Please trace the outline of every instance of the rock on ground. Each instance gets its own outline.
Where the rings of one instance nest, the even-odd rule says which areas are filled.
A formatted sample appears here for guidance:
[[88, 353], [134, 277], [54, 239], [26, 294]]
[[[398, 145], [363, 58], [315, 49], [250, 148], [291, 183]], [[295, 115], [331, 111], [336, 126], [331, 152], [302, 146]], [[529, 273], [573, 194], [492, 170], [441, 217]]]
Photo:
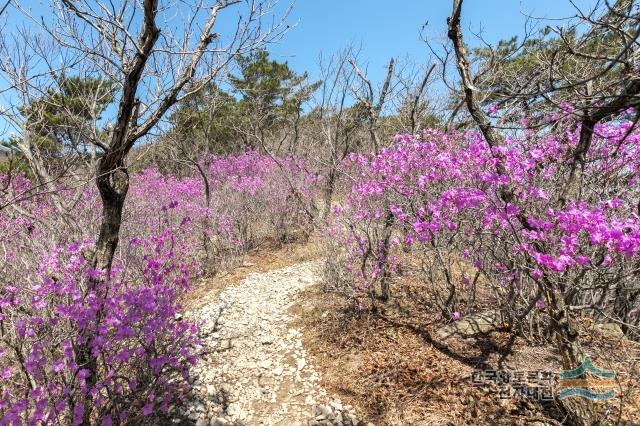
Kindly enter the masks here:
[[454, 336], [465, 338], [474, 336], [481, 333], [487, 333], [503, 327], [505, 323], [499, 311], [486, 311], [477, 314], [469, 315], [460, 320], [452, 322], [439, 328], [437, 332], [438, 336], [442, 339], [447, 339]]
[[296, 294], [317, 281], [319, 276], [319, 265], [313, 261], [270, 272], [250, 274], [243, 282], [222, 292], [217, 301], [186, 315], [201, 324], [201, 336], [204, 341], [206, 355], [191, 372], [192, 394], [186, 405], [177, 413], [176, 423], [187, 421], [198, 426], [213, 426], [238, 424], [255, 425], [354, 425], [361, 424], [351, 407], [329, 397], [319, 383], [320, 375], [313, 367], [302, 343], [300, 331], [292, 327], [288, 309], [295, 301]]

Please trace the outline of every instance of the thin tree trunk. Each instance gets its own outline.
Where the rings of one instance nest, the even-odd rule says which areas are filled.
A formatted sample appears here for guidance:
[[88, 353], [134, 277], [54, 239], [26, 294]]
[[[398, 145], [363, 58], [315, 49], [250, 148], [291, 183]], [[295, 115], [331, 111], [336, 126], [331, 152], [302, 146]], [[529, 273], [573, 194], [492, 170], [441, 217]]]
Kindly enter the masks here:
[[335, 187], [336, 171], [334, 167], [332, 167], [328, 174], [324, 190], [323, 220], [327, 220], [331, 209], [331, 205], [333, 201], [333, 195]]
[[388, 212], [384, 222], [383, 235], [383, 243], [381, 251], [381, 266], [382, 272], [380, 284], [381, 286], [381, 292], [380, 299], [385, 302], [389, 300], [390, 296], [390, 273], [388, 257], [389, 259], [389, 242], [392, 234], [393, 216], [392, 212]]
[[[205, 268], [206, 272], [211, 272], [215, 273], [215, 270], [212, 266], [212, 252], [211, 241], [207, 233], [207, 229], [211, 228], [211, 221], [207, 213], [202, 220], [202, 224], [203, 228], [202, 232], [203, 242], [203, 247], [205, 251]], [[205, 193], [205, 205], [208, 212], [210, 211], [211, 195], [210, 186], [208, 178], [205, 172], [198, 162], [196, 160], [195, 165], [203, 181]]]

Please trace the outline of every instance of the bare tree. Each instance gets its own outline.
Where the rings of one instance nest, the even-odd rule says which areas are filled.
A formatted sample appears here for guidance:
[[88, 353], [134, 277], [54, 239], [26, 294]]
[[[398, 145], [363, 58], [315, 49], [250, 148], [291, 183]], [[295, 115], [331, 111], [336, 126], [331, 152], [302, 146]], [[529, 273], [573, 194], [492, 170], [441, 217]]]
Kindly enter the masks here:
[[[279, 37], [287, 28], [282, 20], [270, 20], [266, 27], [262, 21], [270, 17], [273, 1], [218, 0], [212, 3], [196, 1], [179, 6], [164, 5], [157, 0], [129, 1], [101, 0], [91, 1], [54, 0], [51, 19], [39, 19], [30, 15], [28, 11], [16, 6], [31, 21], [29, 25], [8, 33], [3, 31], [0, 47], [1, 60], [0, 71], [10, 85], [5, 91], [15, 103], [1, 113], [10, 120], [19, 135], [18, 148], [26, 158], [39, 181], [48, 185], [69, 173], [70, 167], [62, 167], [55, 176], [51, 174], [50, 165], [34, 140], [34, 123], [41, 118], [37, 110], [24, 115], [24, 105], [30, 105], [58, 83], [55, 78], [65, 73], [86, 76], [92, 75], [116, 84], [113, 91], [115, 114], [105, 123], [96, 117], [91, 124], [93, 131], [84, 132], [84, 141], [95, 148], [93, 176], [102, 201], [102, 216], [94, 249], [87, 256], [92, 266], [104, 274], [90, 282], [88, 291], [101, 291], [101, 283], [109, 278], [115, 251], [118, 244], [124, 204], [129, 187], [127, 157], [136, 142], [150, 134], [174, 104], [214, 79], [220, 78], [227, 64], [239, 55], [253, 50]], [[222, 12], [244, 4], [244, 13], [238, 20], [233, 35], [223, 35], [213, 31]], [[77, 361], [91, 373], [88, 384], [95, 382], [97, 364], [86, 345], [77, 348]], [[91, 405], [85, 400], [85, 421], [91, 417]], [[63, 214], [66, 209], [59, 200], [59, 209]], [[192, 80], [202, 84], [189, 85]]]
[[311, 131], [309, 136], [310, 140], [317, 140], [317, 155], [320, 169], [325, 169], [323, 211], [322, 215], [326, 219], [330, 211], [333, 199], [336, 182], [339, 176], [339, 166], [349, 153], [358, 147], [357, 132], [360, 127], [359, 121], [350, 107], [353, 101], [350, 88], [356, 77], [353, 67], [347, 66], [349, 58], [353, 56], [352, 48], [348, 48], [328, 58], [320, 57], [319, 62], [321, 85], [314, 100], [313, 108], [307, 118], [310, 122]]
[[435, 64], [432, 64], [424, 75], [422, 81], [418, 87], [412, 92], [410, 97], [411, 99], [409, 113], [410, 130], [412, 134], [417, 131], [419, 126], [418, 115], [419, 117], [420, 102], [428, 83], [431, 76], [435, 68]]
[[392, 84], [394, 73], [395, 59], [390, 59], [387, 69], [386, 76], [378, 93], [374, 89], [374, 87], [370, 80], [357, 64], [354, 57], [348, 59], [349, 63], [358, 77], [358, 80], [353, 83], [351, 90], [358, 101], [364, 106], [366, 113], [367, 128], [375, 154], [379, 151], [380, 145], [380, 139], [378, 133], [378, 126], [382, 111], [388, 96], [393, 89]]
[[[579, 23], [573, 25], [569, 30], [557, 29], [558, 39], [553, 42], [553, 48], [542, 50], [539, 57], [547, 74], [532, 72], [513, 79], [503, 75], [499, 91], [484, 93], [478, 87], [486, 87], [487, 78], [491, 78], [491, 72], [478, 79], [473, 77], [471, 64], [460, 26], [462, 0], [453, 0], [453, 13], [448, 20], [448, 36], [452, 43], [464, 101], [470, 115], [491, 148], [503, 146], [505, 140], [501, 129], [483, 109], [483, 100], [492, 98], [504, 104], [525, 105], [524, 114], [531, 114], [531, 109], [559, 108], [562, 101], [576, 105], [575, 119], [580, 126], [579, 142], [570, 152], [565, 182], [558, 198], [552, 201], [552, 207], [564, 208], [569, 201], [585, 199], [584, 186], [581, 176], [596, 124], [620, 113], [627, 108], [638, 109], [640, 88], [637, 65], [638, 14], [632, 13], [632, 2], [621, 0], [598, 16], [596, 8], [588, 14], [580, 14]], [[571, 284], [544, 276], [541, 281], [541, 291], [548, 303], [549, 324], [565, 369], [572, 369], [580, 365], [584, 357], [577, 330], [571, 320], [571, 304], [575, 302], [576, 286], [580, 279]], [[597, 418], [593, 404], [584, 399], [563, 400], [563, 405], [577, 424], [593, 424]], [[517, 203], [513, 190], [507, 186], [498, 194], [504, 204]], [[496, 174], [506, 175], [503, 157], [494, 153]], [[517, 216], [518, 225], [526, 230], [532, 229], [526, 219], [529, 212], [521, 211]], [[587, 23], [588, 31], [580, 38], [576, 37], [578, 25]], [[504, 56], [497, 61], [504, 66]], [[536, 250], [543, 251], [543, 247], [537, 245]], [[522, 117], [522, 111], [514, 116]], [[597, 40], [604, 41], [601, 46]]]
[[407, 60], [402, 62], [397, 60], [394, 70], [394, 77], [397, 83], [394, 96], [389, 99], [388, 115], [381, 120], [381, 135], [386, 140], [391, 140], [396, 133], [403, 132], [415, 133], [421, 129], [438, 126], [442, 112], [439, 107], [439, 97], [432, 91], [427, 91], [433, 81], [436, 69], [436, 63], [428, 63], [426, 67], [416, 66], [411, 62]]

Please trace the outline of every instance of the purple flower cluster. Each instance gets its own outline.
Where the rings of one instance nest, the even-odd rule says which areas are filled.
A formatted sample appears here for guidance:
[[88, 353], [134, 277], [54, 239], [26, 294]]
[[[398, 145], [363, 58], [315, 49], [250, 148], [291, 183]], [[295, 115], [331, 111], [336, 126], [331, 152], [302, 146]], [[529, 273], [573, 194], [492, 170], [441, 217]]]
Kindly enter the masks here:
[[[183, 397], [188, 388], [188, 372], [199, 356], [197, 325], [181, 319], [179, 301], [189, 287], [189, 282], [204, 270], [203, 238], [207, 238], [217, 250], [212, 261], [225, 254], [225, 249], [239, 255], [249, 246], [251, 238], [264, 237], [263, 224], [272, 225], [271, 232], [310, 221], [301, 215], [305, 203], [311, 203], [317, 178], [306, 170], [305, 163], [292, 159], [281, 159], [279, 165], [266, 156], [251, 152], [237, 156], [211, 159], [208, 173], [211, 201], [207, 206], [203, 181], [200, 177], [174, 178], [150, 169], [132, 177], [120, 234], [120, 242], [110, 274], [91, 268], [93, 243], [100, 220], [99, 198], [92, 187], [75, 188], [61, 181], [53, 193], [31, 196], [0, 211], [0, 376], [3, 382], [0, 393], [0, 425], [37, 424], [81, 424], [85, 416], [86, 402], [90, 401], [93, 420], [104, 425], [126, 422], [141, 424], [144, 418], [160, 418]], [[29, 193], [32, 184], [25, 177], [14, 177], [8, 190], [0, 198]], [[65, 201], [74, 200], [73, 209], [61, 214], [56, 197]], [[289, 185], [285, 172], [296, 177]]]
[[[633, 130], [631, 122], [619, 121], [596, 125], [594, 139], [582, 165], [572, 163], [572, 154], [578, 143], [580, 128], [563, 115], [553, 133], [543, 135], [525, 131], [505, 139], [503, 146], [490, 148], [479, 132], [458, 133], [426, 130], [418, 137], [406, 134], [397, 136], [394, 145], [371, 157], [353, 153], [345, 167], [354, 179], [344, 203], [335, 208], [333, 230], [348, 248], [347, 265], [357, 288], [369, 289], [382, 279], [384, 270], [394, 272], [400, 261], [393, 245], [422, 251], [421, 259], [440, 272], [459, 261], [481, 271], [485, 282], [512, 285], [539, 307], [545, 307], [544, 300], [535, 303], [540, 297], [540, 283], [570, 282], [580, 286], [605, 275], [624, 277], [623, 268], [632, 269], [640, 254], [640, 220], [637, 209], [640, 194], [637, 189], [640, 167], [640, 133]], [[452, 288], [462, 283], [453, 272], [444, 278]], [[571, 188], [567, 187], [571, 174], [580, 173]], [[449, 306], [443, 308], [455, 317], [456, 310]], [[466, 269], [459, 262], [457, 269]]]

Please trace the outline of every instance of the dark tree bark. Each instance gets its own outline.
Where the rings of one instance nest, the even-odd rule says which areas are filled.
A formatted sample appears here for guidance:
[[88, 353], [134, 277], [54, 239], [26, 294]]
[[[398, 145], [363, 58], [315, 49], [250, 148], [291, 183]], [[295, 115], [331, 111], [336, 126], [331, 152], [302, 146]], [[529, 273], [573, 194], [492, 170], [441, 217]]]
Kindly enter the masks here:
[[[500, 146], [503, 141], [502, 137], [492, 125], [489, 117], [482, 109], [475, 92], [477, 90], [474, 86], [460, 25], [462, 0], [453, 0], [453, 13], [448, 19], [448, 36], [454, 47], [458, 72], [460, 76], [466, 105], [471, 116], [480, 129], [489, 147]], [[557, 348], [561, 357], [563, 369], [568, 370], [573, 369], [581, 364], [584, 356], [579, 340], [578, 332], [571, 323], [563, 292], [549, 281], [545, 280], [544, 285], [544, 293], [548, 302], [548, 308]], [[570, 415], [574, 424], [592, 425], [597, 419], [597, 415], [594, 405], [590, 400], [571, 398], [562, 401], [562, 405]], [[513, 201], [514, 197], [512, 192], [508, 189], [504, 189], [498, 194], [505, 204]], [[496, 172], [501, 175], [505, 175], [505, 169], [501, 158], [497, 158]], [[518, 217], [519, 222], [525, 229], [529, 227], [525, 216], [522, 212]], [[587, 139], [591, 138], [593, 125], [584, 128], [585, 132], [591, 129]], [[583, 155], [580, 146], [576, 155]]]
[[[233, 2], [214, 7], [208, 20], [204, 26], [198, 45], [192, 54], [190, 62], [160, 103], [157, 108], [142, 124], [138, 125], [138, 112], [140, 105], [136, 95], [147, 64], [161, 31], [156, 24], [158, 9], [158, 0], [144, 0], [142, 28], [137, 43], [138, 48], [132, 60], [124, 66], [125, 76], [115, 125], [109, 143], [97, 164], [96, 183], [102, 201], [102, 214], [99, 234], [89, 260], [94, 269], [102, 272], [88, 282], [88, 291], [99, 293], [106, 290], [104, 285], [110, 278], [115, 252], [118, 246], [124, 205], [129, 187], [129, 177], [126, 161], [129, 153], [135, 142], [148, 133], [157, 123], [170, 107], [176, 103], [180, 92], [193, 77], [197, 65], [213, 38], [211, 31], [219, 9]], [[97, 359], [91, 354], [91, 342], [94, 332], [93, 328], [81, 329], [82, 341], [76, 348], [76, 355], [79, 365], [89, 371], [87, 382], [89, 389], [97, 384]], [[91, 423], [92, 409], [91, 398], [87, 397], [83, 402], [84, 408], [84, 424]], [[82, 19], [87, 20], [87, 16], [80, 11], [71, 0], [63, 0], [63, 4]], [[102, 315], [98, 311], [96, 323], [91, 326], [98, 327]]]

